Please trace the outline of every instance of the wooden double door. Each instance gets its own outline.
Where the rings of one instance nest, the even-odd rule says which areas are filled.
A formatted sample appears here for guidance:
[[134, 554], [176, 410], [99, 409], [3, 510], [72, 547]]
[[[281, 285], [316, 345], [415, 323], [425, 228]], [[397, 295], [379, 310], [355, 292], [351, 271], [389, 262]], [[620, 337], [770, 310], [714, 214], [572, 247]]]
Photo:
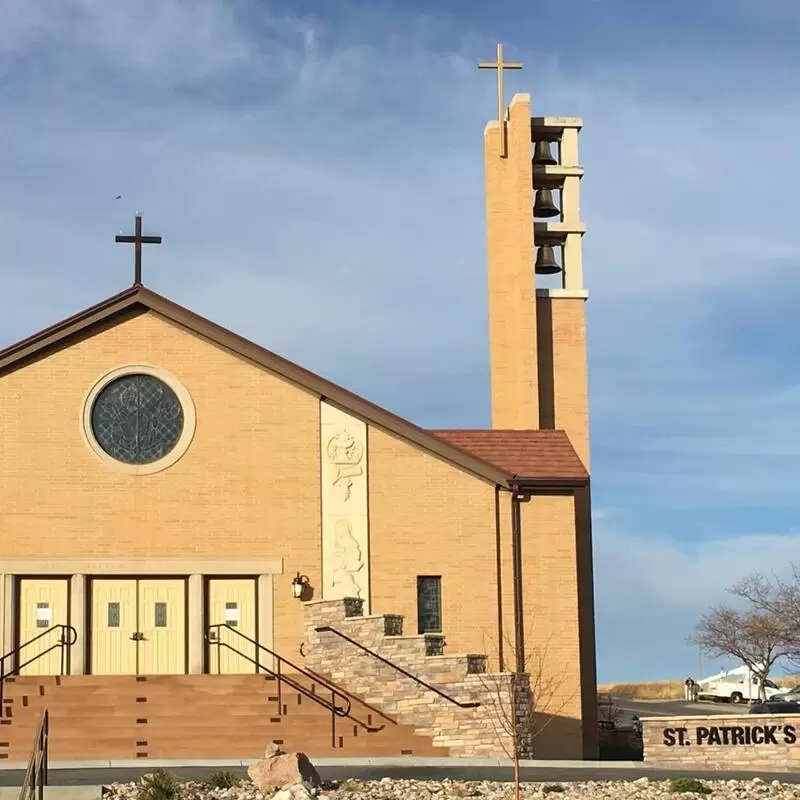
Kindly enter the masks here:
[[116, 675], [135, 674], [148, 675], [185, 673], [187, 653], [187, 582], [185, 578], [93, 578], [91, 585], [91, 673], [101, 675]]
[[[93, 674], [133, 674], [148, 675], [185, 673], [188, 648], [187, 578], [112, 579], [98, 578], [92, 581], [91, 660]], [[254, 579], [208, 578], [206, 590], [207, 607], [203, 626], [221, 624], [233, 630], [216, 630], [223, 646], [211, 645], [207, 655], [209, 672], [223, 674], [252, 673], [256, 672], [257, 648], [248, 641], [257, 639], [256, 583]]]

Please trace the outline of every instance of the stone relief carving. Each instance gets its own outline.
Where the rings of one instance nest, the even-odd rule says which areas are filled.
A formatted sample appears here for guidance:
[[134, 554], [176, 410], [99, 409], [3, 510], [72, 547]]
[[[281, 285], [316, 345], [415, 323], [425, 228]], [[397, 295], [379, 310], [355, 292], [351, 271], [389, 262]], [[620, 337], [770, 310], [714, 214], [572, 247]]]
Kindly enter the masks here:
[[329, 439], [326, 450], [329, 460], [336, 470], [336, 476], [332, 485], [340, 494], [342, 500], [347, 501], [350, 497], [354, 478], [363, 474], [363, 469], [360, 464], [363, 458], [363, 445], [353, 437], [349, 430], [345, 428], [337, 433]]
[[356, 579], [356, 575], [364, 568], [364, 564], [362, 551], [352, 532], [351, 523], [345, 519], [338, 519], [335, 524], [334, 543], [332, 558], [332, 578], [331, 585], [340, 596], [362, 598], [362, 588]]

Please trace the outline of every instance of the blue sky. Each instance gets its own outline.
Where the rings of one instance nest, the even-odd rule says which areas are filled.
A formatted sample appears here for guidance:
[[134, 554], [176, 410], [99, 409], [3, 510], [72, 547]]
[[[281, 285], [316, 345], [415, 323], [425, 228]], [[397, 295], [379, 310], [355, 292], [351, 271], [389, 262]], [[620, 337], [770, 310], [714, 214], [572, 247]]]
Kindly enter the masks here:
[[695, 621], [737, 578], [753, 569], [782, 571], [799, 558], [800, 391], [795, 364], [800, 251], [795, 192], [800, 176], [797, 148], [800, 6], [788, 0], [707, 0], [703, 3], [579, 0], [547, 4], [340, 0], [336, 3], [226, 0], [0, 0], [0, 342], [12, 342], [130, 284], [131, 254], [112, 240], [143, 209], [146, 229], [165, 235], [163, 246], [146, 251], [145, 282], [171, 298], [427, 427], [489, 425], [482, 152], [482, 127], [495, 114], [494, 79], [474, 66], [503, 40], [508, 58], [523, 60], [526, 70], [508, 76], [507, 90], [531, 92], [535, 114], [583, 117], [585, 276], [588, 288], [599, 678], [605, 680], [681, 677], [701, 669], [696, 650], [684, 642]]

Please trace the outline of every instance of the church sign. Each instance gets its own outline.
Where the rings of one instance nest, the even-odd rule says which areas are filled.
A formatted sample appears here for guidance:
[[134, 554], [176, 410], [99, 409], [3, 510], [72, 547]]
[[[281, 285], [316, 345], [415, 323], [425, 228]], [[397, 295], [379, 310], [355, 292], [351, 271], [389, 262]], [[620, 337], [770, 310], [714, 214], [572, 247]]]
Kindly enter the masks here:
[[641, 719], [645, 762], [660, 766], [690, 766], [712, 769], [758, 770], [769, 767], [800, 771], [800, 714], [755, 715], [744, 713], [739, 715], [688, 716], [679, 718], [653, 717]]
[[663, 744], [668, 747], [677, 746], [733, 745], [788, 744], [795, 744], [797, 740], [796, 726], [791, 724], [774, 724], [772, 725], [706, 725], [696, 726], [692, 729], [684, 727], [663, 729]]

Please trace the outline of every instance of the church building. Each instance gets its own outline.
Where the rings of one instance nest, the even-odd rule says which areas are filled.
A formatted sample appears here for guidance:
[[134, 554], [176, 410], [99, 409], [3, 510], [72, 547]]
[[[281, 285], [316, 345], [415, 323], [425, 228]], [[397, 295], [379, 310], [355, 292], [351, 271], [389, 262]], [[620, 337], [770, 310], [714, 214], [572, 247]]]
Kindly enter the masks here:
[[[581, 251], [579, 131], [578, 118], [532, 116], [529, 96], [520, 93], [484, 133], [491, 399], [491, 428], [426, 430], [167, 299], [136, 280], [130, 288], [0, 351], [0, 645], [3, 654], [0, 758], [24, 762], [43, 709], [49, 710], [53, 758], [258, 758], [270, 741], [314, 755], [495, 755], [507, 752], [501, 713], [507, 686], [524, 686], [530, 719], [527, 754], [540, 758], [597, 758], [597, 735], [585, 303]], [[137, 218], [136, 251], [148, 242]]]

